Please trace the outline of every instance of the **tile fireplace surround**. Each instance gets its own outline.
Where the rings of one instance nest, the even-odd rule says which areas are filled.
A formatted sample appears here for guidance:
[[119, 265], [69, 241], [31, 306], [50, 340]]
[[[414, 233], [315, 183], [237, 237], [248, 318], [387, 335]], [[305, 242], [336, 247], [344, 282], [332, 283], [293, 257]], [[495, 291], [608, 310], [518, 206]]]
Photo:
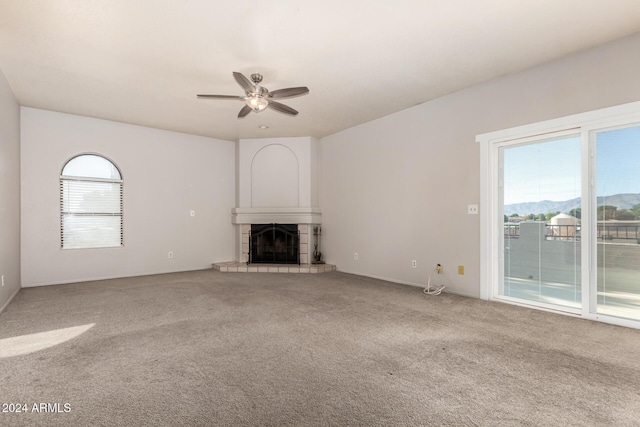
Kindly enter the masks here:
[[[306, 224], [298, 224], [299, 244], [299, 252], [300, 264], [309, 264], [312, 257], [313, 251], [310, 247], [310, 230], [312, 233], [313, 226]], [[241, 234], [242, 232], [241, 241], [241, 253], [240, 262], [246, 263], [249, 259], [248, 255], [249, 251], [249, 242], [251, 234], [251, 224], [241, 224]]]
[[265, 264], [261, 263], [247, 264], [249, 248], [249, 242], [251, 230], [251, 224], [240, 224], [242, 236], [241, 239], [242, 244], [241, 261], [214, 263], [213, 268], [218, 271], [225, 272], [268, 273], [322, 273], [336, 271], [336, 266], [329, 264], [310, 264], [310, 258], [312, 257], [313, 251], [310, 235], [312, 236], [314, 224], [298, 224], [300, 250], [299, 248], [300, 264]]

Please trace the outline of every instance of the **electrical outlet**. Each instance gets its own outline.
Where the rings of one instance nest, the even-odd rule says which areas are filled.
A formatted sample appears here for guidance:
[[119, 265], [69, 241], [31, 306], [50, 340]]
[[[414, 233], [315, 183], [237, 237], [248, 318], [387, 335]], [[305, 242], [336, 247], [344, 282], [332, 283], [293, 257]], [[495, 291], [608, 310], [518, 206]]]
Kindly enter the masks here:
[[441, 274], [443, 271], [443, 266], [441, 264], [437, 264], [437, 265], [436, 269], [438, 274]]
[[412, 260], [412, 263], [411, 261], [412, 268], [417, 268], [417, 260]]
[[358, 260], [359, 256], [358, 258], [358, 254], [356, 251], [354, 254], [354, 260]]
[[478, 205], [474, 204], [470, 204], [469, 206], [468, 204], [468, 214], [471, 215], [477, 215], [478, 213]]
[[4, 275], [2, 275], [1, 278], [1, 285], [3, 288], [5, 284], [4, 281]]
[[464, 275], [464, 266], [462, 265], [458, 265], [458, 274], [460, 275]]
[[191, 217], [195, 217], [195, 210], [190, 210], [190, 215]]
[[171, 259], [173, 258], [173, 253], [174, 252], [170, 251], [168, 253], [168, 258]]

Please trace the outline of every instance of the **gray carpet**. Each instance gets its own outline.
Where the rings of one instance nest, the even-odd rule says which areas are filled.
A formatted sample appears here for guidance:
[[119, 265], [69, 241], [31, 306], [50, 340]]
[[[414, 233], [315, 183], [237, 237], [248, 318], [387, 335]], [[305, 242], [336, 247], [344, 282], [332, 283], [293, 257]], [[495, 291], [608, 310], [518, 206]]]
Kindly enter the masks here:
[[[322, 425], [349, 426], [446, 425], [513, 426], [623, 426], [640, 425], [640, 331], [447, 294], [434, 297], [423, 295], [421, 289], [340, 273], [310, 274], [232, 274], [204, 271], [22, 289], [0, 318], [0, 403], [27, 403], [27, 413], [0, 413], [0, 425], [86, 426], [207, 425], [251, 426]], [[84, 325], [89, 329], [68, 340], [63, 331]], [[49, 403], [44, 412], [34, 412], [32, 404]], [[47, 349], [28, 347], [34, 344], [53, 342]]]

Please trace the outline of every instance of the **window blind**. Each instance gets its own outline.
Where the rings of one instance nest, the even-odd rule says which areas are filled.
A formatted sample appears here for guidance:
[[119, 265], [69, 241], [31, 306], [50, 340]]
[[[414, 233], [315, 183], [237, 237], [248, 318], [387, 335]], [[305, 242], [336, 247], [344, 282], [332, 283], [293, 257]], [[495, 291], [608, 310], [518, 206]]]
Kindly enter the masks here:
[[98, 248], [123, 246], [123, 221], [122, 196], [123, 188], [121, 180], [116, 180], [92, 178], [71, 178], [62, 176], [60, 180], [61, 210], [61, 242], [62, 248]]

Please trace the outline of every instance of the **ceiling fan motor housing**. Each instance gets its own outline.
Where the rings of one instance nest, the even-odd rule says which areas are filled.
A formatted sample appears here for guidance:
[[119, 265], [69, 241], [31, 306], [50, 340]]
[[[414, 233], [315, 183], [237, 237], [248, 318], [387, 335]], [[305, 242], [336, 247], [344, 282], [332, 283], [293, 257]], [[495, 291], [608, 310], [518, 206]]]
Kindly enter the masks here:
[[269, 92], [267, 88], [260, 86], [256, 86], [255, 95], [259, 97], [265, 97], [267, 96]]

